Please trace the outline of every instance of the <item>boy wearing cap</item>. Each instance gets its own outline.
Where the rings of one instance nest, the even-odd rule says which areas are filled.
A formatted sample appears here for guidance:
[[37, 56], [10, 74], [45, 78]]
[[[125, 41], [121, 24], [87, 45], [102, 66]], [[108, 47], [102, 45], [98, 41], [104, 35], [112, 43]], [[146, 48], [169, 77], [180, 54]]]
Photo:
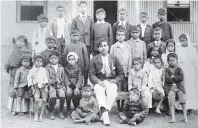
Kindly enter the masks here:
[[98, 116], [99, 110], [99, 109], [97, 101], [95, 97], [93, 96], [92, 95], [92, 90], [91, 86], [86, 84], [86, 85], [82, 87], [82, 99], [80, 100], [80, 104], [76, 110], [77, 111], [73, 111], [71, 115], [72, 118], [75, 123], [83, 123], [83, 122], [87, 124], [90, 124], [91, 122], [95, 122], [99, 120], [99, 114]]
[[49, 59], [50, 63], [45, 67], [47, 71], [47, 75], [49, 83], [49, 96], [50, 114], [50, 119], [53, 120], [54, 120], [55, 116], [54, 115], [55, 111], [56, 99], [59, 98], [60, 100], [60, 102], [59, 115], [61, 119], [64, 119], [65, 117], [63, 113], [64, 105], [65, 101], [66, 87], [68, 84], [66, 84], [66, 81], [67, 77], [64, 69], [63, 66], [58, 63], [60, 59], [60, 53], [56, 52], [52, 52], [49, 56]]
[[148, 19], [149, 19], [148, 14], [147, 12], [141, 12], [140, 15], [139, 20], [140, 18], [140, 24], [137, 25], [140, 27], [140, 37], [139, 38], [145, 42], [146, 46], [150, 43], [152, 42], [152, 33], [153, 29], [152, 26], [147, 23]]
[[34, 54], [38, 54], [40, 53], [47, 48], [46, 44], [45, 43], [46, 36], [47, 37], [51, 35], [52, 35], [52, 33], [51, 29], [47, 26], [48, 22], [48, 18], [43, 14], [42, 14], [37, 17], [39, 25], [38, 27], [34, 29], [32, 37], [32, 42], [33, 56]]
[[131, 34], [132, 38], [128, 41], [127, 40], [128, 45], [132, 46], [131, 47], [132, 55], [132, 61], [133, 59], [133, 58], [138, 57], [140, 57], [144, 62], [147, 58], [147, 55], [145, 42], [139, 39], [140, 33], [140, 27], [139, 27], [135, 25], [131, 27]]
[[127, 22], [127, 10], [123, 8], [122, 8], [118, 10], [118, 16], [119, 18], [117, 22], [113, 24], [112, 30], [113, 34], [113, 44], [117, 42], [116, 35], [117, 35], [116, 32], [118, 29], [124, 29], [125, 31], [125, 41], [128, 41], [131, 37], [130, 30], [131, 32], [131, 26], [132, 26], [131, 24]]
[[167, 12], [166, 9], [162, 8], [161, 7], [158, 11], [158, 15], [159, 21], [155, 23], [151, 26], [153, 26], [153, 29], [157, 27], [160, 27], [162, 30], [162, 36], [161, 40], [164, 42], [165, 42], [169, 39], [173, 39], [172, 27], [171, 26], [168, 22], [167, 24], [166, 17]]
[[22, 106], [21, 102], [23, 101], [21, 100], [25, 100], [22, 98], [25, 98], [25, 94], [28, 93], [28, 87], [27, 76], [30, 70], [32, 65], [31, 64], [32, 62], [31, 55], [24, 55], [23, 57], [22, 55], [21, 62], [21, 67], [16, 71], [14, 83], [14, 88], [17, 92], [18, 95], [17, 100], [17, 107], [16, 112], [22, 114], [20, 115], [24, 115], [24, 113], [20, 111], [21, 106], [22, 107], [26, 107], [24, 106]]
[[87, 14], [87, 1], [80, 1], [79, 4], [79, 15], [73, 19], [71, 27], [71, 29], [78, 29], [80, 32], [81, 38], [80, 36], [80, 41], [84, 43], [86, 45], [88, 52], [89, 57], [90, 55], [90, 41], [91, 27], [93, 23], [93, 19], [89, 16]]
[[[27, 77], [28, 85], [32, 90], [32, 93], [35, 101], [34, 104], [35, 108], [34, 106], [35, 115], [34, 116], [34, 121], [41, 121], [43, 120], [42, 116], [44, 112], [44, 110], [46, 106], [48, 95], [48, 82], [46, 70], [43, 66], [42, 68], [43, 62], [43, 56], [39, 55], [35, 55], [34, 58], [34, 65], [32, 69], [29, 72]], [[40, 117], [39, 115], [40, 108], [41, 110]], [[40, 105], [40, 100], [42, 103], [42, 105]], [[34, 110], [30, 110], [32, 111]]]
[[63, 57], [63, 63], [64, 67], [66, 67], [68, 63], [66, 59], [67, 59], [67, 56], [69, 52], [73, 52], [77, 53], [78, 57], [78, 64], [82, 71], [84, 76], [84, 81], [86, 84], [88, 76], [87, 73], [89, 65], [89, 61], [88, 56], [87, 49], [85, 44], [79, 41], [80, 36], [80, 32], [76, 29], [72, 29], [74, 30], [71, 30], [71, 42], [65, 49]]
[[59, 5], [58, 7], [57, 5], [56, 12], [56, 17], [53, 21], [51, 25], [51, 28], [53, 35], [57, 40], [57, 48], [59, 52], [59, 53], [63, 54], [65, 46], [69, 44], [70, 40], [70, 26], [68, 22], [65, 18], [66, 12], [64, 7]]
[[107, 22], [104, 21], [105, 17], [106, 17], [106, 13], [104, 9], [102, 8], [100, 8], [96, 10], [96, 16], [97, 22], [92, 25], [91, 32], [91, 50], [93, 54], [94, 57], [95, 55], [99, 54], [98, 47], [97, 47], [99, 42], [102, 40], [104, 40], [108, 41], [108, 44], [110, 48], [113, 43], [113, 38], [111, 24]]
[[[45, 67], [49, 62], [49, 55], [53, 52], [58, 52], [57, 48], [56, 47], [56, 38], [54, 36], [50, 36], [45, 39], [45, 43], [47, 47], [44, 51], [41, 52], [41, 55], [44, 57], [43, 62], [43, 67]], [[60, 60], [60, 64], [61, 64], [62, 60]]]
[[142, 123], [147, 115], [148, 115], [149, 109], [144, 101], [142, 100], [140, 91], [136, 88], [132, 88], [129, 92], [129, 99], [126, 103], [124, 108], [124, 112], [119, 113], [119, 117], [120, 119], [119, 123], [123, 124], [127, 124], [130, 125], [135, 126], [140, 123]]

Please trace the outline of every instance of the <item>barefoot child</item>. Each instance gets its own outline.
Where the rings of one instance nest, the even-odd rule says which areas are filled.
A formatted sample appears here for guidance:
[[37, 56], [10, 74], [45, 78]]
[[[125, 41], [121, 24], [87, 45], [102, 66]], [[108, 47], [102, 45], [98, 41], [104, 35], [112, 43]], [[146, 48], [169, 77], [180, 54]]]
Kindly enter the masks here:
[[134, 126], [135, 126], [140, 123], [142, 123], [147, 115], [148, 115], [149, 109], [147, 106], [147, 104], [142, 100], [141, 96], [141, 92], [136, 88], [132, 88], [129, 92], [129, 99], [126, 103], [124, 108], [124, 112], [119, 113], [119, 117], [120, 119], [119, 123], [124, 124], [128, 124]]
[[[10, 75], [10, 79], [9, 81], [10, 85], [8, 94], [9, 94], [8, 104], [8, 108], [12, 113], [13, 116], [17, 114], [16, 111], [16, 99], [17, 93], [15, 89], [14, 91], [14, 84], [15, 74], [18, 68], [20, 68], [20, 61], [22, 56], [26, 54], [31, 54], [31, 49], [30, 51], [28, 42], [27, 38], [23, 35], [19, 35], [16, 40], [14, 38], [13, 41], [14, 46], [12, 51], [8, 58], [7, 62], [5, 64], [5, 68], [6, 72]], [[27, 112], [28, 110], [27, 105], [27, 101], [26, 103], [25, 98], [22, 98], [21, 106], [27, 106], [21, 108], [20, 112]]]
[[168, 66], [167, 57], [169, 53], [175, 53], [175, 49], [176, 45], [175, 47], [175, 41], [173, 39], [169, 39], [168, 41], [167, 39], [166, 45], [166, 49], [165, 53], [163, 53], [161, 57], [163, 61], [164, 67], [165, 68], [169, 67]]
[[152, 100], [156, 102], [157, 104], [156, 111], [157, 113], [161, 113], [160, 110], [161, 104], [163, 100], [163, 96], [165, 95], [163, 90], [165, 77], [164, 70], [162, 64], [163, 63], [161, 58], [159, 57], [155, 57], [157, 58], [154, 58], [153, 62], [154, 66], [151, 69], [149, 74], [149, 78], [148, 87], [149, 87], [152, 94], [151, 106], [152, 104]]
[[[46, 71], [46, 69], [42, 67], [43, 63], [43, 56], [39, 55], [35, 55], [37, 56], [34, 56], [34, 64], [33, 68], [29, 71], [28, 77], [27, 75], [28, 86], [31, 87], [33, 96], [35, 101], [34, 106], [35, 115], [34, 116], [34, 121], [41, 121], [43, 120], [42, 115], [43, 117], [44, 110], [46, 106], [48, 95], [48, 81]], [[40, 113], [39, 115], [39, 111], [41, 111]]]
[[81, 68], [79, 67], [77, 63], [78, 63], [78, 55], [74, 52], [69, 52], [67, 56], [67, 59], [68, 63], [66, 67], [65, 66], [65, 71], [67, 75], [68, 79], [67, 84], [68, 82], [66, 97], [67, 106], [67, 110], [70, 111], [71, 109], [70, 110], [71, 104], [71, 99], [72, 99], [74, 107], [75, 107], [75, 109], [79, 106], [79, 102], [81, 97], [81, 95], [80, 91], [83, 85], [83, 77]]
[[59, 98], [60, 100], [60, 102], [59, 115], [61, 119], [64, 119], [65, 117], [63, 112], [64, 110], [65, 97], [66, 91], [66, 83], [65, 85], [66, 77], [67, 77], [65, 73], [64, 69], [62, 65], [58, 63], [60, 59], [60, 54], [57, 52], [53, 52], [49, 55], [49, 59], [50, 63], [45, 67], [47, 71], [47, 75], [49, 83], [49, 93], [50, 115], [50, 119], [53, 120], [54, 120], [55, 116], [54, 115], [55, 111], [56, 99]]
[[[112, 46], [110, 50], [110, 54], [111, 54], [117, 57], [121, 64], [125, 75], [123, 82], [119, 85], [119, 91], [123, 91], [128, 92], [128, 77], [129, 71], [132, 67], [131, 52], [131, 48], [124, 40], [126, 36], [125, 35], [125, 30], [123, 29], [118, 29], [116, 33], [116, 38], [118, 41], [113, 45]], [[118, 100], [117, 103], [118, 111], [121, 112], [123, 111], [124, 101], [123, 99], [120, 106], [120, 100]]]
[[173, 53], [170, 53], [167, 58], [169, 66], [169, 67], [165, 69], [165, 82], [164, 89], [165, 93], [168, 97], [168, 100], [171, 114], [172, 118], [170, 122], [170, 123], [174, 123], [176, 122], [175, 117], [175, 106], [176, 98], [177, 96], [180, 104], [181, 104], [183, 112], [184, 118], [184, 122], [188, 122], [187, 116], [186, 105], [186, 100], [185, 96], [186, 92], [183, 83], [184, 79], [184, 75], [182, 69], [176, 65], [178, 65], [178, 58], [177, 54]]
[[20, 112], [21, 107], [25, 107], [21, 104], [23, 98], [25, 98], [25, 94], [28, 94], [28, 87], [27, 76], [30, 70], [32, 65], [31, 64], [32, 62], [31, 55], [25, 55], [23, 56], [22, 56], [21, 60], [21, 64], [22, 66], [16, 71], [14, 83], [14, 88], [17, 92], [18, 95], [17, 100], [17, 107], [16, 112], [20, 114], [20, 115], [24, 115], [24, 113], [22, 112]]
[[99, 110], [99, 109], [97, 101], [95, 97], [93, 96], [92, 95], [92, 90], [90, 85], [84, 85], [82, 88], [82, 99], [80, 100], [80, 104], [76, 110], [77, 111], [73, 111], [71, 115], [72, 118], [75, 123], [83, 123], [83, 122], [87, 124], [90, 124], [91, 122], [95, 122], [99, 120], [99, 114], [98, 116]]

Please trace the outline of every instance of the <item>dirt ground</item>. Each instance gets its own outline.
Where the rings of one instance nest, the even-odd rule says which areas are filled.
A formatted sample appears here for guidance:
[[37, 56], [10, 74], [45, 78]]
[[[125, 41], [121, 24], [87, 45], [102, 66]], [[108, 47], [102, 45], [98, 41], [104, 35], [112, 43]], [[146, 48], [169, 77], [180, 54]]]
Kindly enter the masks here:
[[[82, 124], [73, 124], [71, 118], [67, 118], [63, 120], [58, 117], [55, 118], [55, 120], [51, 120], [50, 121], [49, 116], [44, 116], [44, 121], [42, 122], [34, 122], [32, 117], [31, 120], [28, 115], [22, 116], [12, 116], [8, 109], [7, 110], [8, 94], [7, 92], [9, 87], [8, 82], [9, 78], [3, 68], [3, 65], [6, 59], [6, 54], [7, 56], [8, 51], [4, 49], [1, 50], [7, 52], [0, 52], [5, 54], [1, 56], [1, 128], [79, 128], [77, 127], [86, 128], [93, 128], [91, 127], [100, 128], [104, 128], [105, 126], [100, 122], [94, 123], [87, 126], [88, 125]], [[177, 118], [177, 123], [171, 124], [167, 122], [171, 119], [171, 118], [163, 114], [162, 115], [158, 115], [153, 113], [149, 115], [142, 124], [141, 124], [135, 127], [138, 128], [198, 128], [198, 113], [197, 111], [187, 117], [189, 118], [189, 124], [185, 124], [181, 121], [182, 119], [182, 115], [181, 113], [177, 113], [176, 120]], [[129, 128], [130, 126], [123, 124], [125, 125], [118, 124], [118, 120], [119, 120], [116, 114], [115, 115], [116, 108], [112, 108], [114, 109], [110, 112], [112, 113], [110, 116], [111, 122], [111, 126], [108, 127], [110, 127], [119, 128], [123, 126], [126, 128], [128, 127]]]

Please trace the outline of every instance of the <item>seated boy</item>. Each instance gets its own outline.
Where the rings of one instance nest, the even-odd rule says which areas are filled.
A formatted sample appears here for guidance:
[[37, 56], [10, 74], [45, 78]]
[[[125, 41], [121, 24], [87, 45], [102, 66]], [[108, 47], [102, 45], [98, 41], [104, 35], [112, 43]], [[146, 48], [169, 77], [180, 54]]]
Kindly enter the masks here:
[[184, 79], [184, 75], [182, 69], [176, 65], [178, 65], [178, 58], [177, 54], [173, 53], [170, 53], [167, 58], [169, 66], [169, 67], [165, 69], [165, 83], [164, 87], [165, 95], [168, 96], [168, 100], [171, 114], [172, 118], [172, 121], [171, 119], [170, 123], [174, 123], [176, 122], [175, 117], [175, 106], [176, 98], [177, 96], [180, 104], [181, 104], [183, 112], [184, 117], [184, 121], [185, 123], [188, 122], [187, 115], [186, 106], [185, 89], [183, 83]]
[[132, 88], [129, 92], [129, 101], [127, 101], [124, 108], [124, 112], [119, 113], [119, 117], [121, 120], [120, 119], [119, 123], [124, 124], [128, 124], [134, 126], [136, 126], [136, 124], [142, 123], [147, 115], [148, 115], [149, 109], [147, 106], [147, 104], [142, 100], [140, 91], [136, 88]]
[[49, 93], [50, 115], [50, 119], [54, 120], [55, 117], [54, 116], [56, 101], [57, 98], [61, 99], [60, 100], [60, 104], [59, 113], [60, 111], [59, 115], [61, 119], [64, 119], [65, 117], [63, 113], [64, 105], [65, 101], [66, 85], [65, 83], [66, 81], [67, 76], [66, 75], [63, 66], [59, 64], [58, 63], [60, 59], [60, 54], [57, 52], [53, 52], [49, 55], [49, 59], [50, 63], [45, 67], [47, 71], [47, 75], [49, 83]]
[[49, 56], [52, 52], [56, 51], [57, 53], [58, 51], [56, 48], [56, 41], [55, 37], [51, 36], [50, 36], [45, 39], [45, 43], [47, 47], [47, 49], [41, 52], [41, 55], [44, 57], [43, 62], [43, 67], [45, 67], [49, 62]]
[[99, 114], [98, 116], [99, 110], [99, 109], [97, 101], [95, 97], [93, 96], [92, 95], [92, 90], [90, 85], [86, 85], [82, 87], [82, 99], [80, 100], [80, 104], [78, 108], [77, 107], [76, 111], [73, 111], [71, 115], [74, 122], [76, 123], [80, 123], [85, 122], [86, 124], [90, 124], [93, 121], [98, 121], [99, 119]]

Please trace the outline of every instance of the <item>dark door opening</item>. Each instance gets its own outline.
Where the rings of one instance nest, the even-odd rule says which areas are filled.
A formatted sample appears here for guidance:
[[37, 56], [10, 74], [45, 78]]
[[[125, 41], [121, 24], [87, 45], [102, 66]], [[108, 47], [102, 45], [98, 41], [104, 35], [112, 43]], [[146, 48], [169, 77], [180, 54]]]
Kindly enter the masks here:
[[97, 21], [95, 15], [96, 10], [100, 8], [103, 8], [106, 12], [106, 16], [105, 21], [110, 23], [112, 26], [117, 20], [117, 1], [94, 1], [94, 19], [95, 23]]

